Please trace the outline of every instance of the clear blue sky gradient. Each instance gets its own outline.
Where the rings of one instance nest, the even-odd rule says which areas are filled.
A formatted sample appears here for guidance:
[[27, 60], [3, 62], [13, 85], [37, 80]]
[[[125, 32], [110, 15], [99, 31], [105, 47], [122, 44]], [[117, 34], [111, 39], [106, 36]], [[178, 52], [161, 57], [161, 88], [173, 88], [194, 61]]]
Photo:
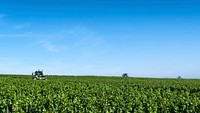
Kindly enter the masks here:
[[84, 75], [105, 75], [119, 76], [125, 72], [134, 77], [164, 77], [175, 78], [178, 76], [185, 78], [200, 78], [200, 0], [111, 0], [25, 0], [0, 0], [0, 62], [0, 73], [6, 73], [29, 74], [33, 71], [39, 68], [44, 70], [45, 74]]

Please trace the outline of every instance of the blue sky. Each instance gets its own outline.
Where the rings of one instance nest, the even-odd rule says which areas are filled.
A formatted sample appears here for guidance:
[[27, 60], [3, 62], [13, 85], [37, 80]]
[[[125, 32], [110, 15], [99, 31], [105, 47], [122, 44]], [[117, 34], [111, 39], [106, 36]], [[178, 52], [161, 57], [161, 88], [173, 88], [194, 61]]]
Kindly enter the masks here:
[[0, 0], [0, 40], [1, 44], [0, 51], [0, 73], [30, 74], [37, 69], [43, 69], [46, 74], [82, 75], [105, 75], [120, 76], [125, 72], [134, 77], [169, 77], [175, 78], [179, 76], [186, 78], [199, 78], [200, 76], [200, 21], [200, 0], [114, 0], [116, 1], [108, 0], [38, 0]]

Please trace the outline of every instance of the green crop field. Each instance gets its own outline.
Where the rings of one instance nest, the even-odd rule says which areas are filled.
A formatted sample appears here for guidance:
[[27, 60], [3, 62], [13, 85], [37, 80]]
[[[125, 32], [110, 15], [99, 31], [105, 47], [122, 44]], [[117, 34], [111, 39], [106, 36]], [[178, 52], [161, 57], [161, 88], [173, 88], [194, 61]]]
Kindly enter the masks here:
[[18, 113], [28, 112], [31, 113], [38, 113], [42, 112], [53, 113], [101, 113], [145, 113], [200, 113], [200, 80], [182, 79], [161, 79], [139, 78], [106, 77], [84, 76], [47, 76], [47, 80], [32, 80], [32, 76], [6, 75], [0, 75], [0, 112], [3, 113], [7, 112]]

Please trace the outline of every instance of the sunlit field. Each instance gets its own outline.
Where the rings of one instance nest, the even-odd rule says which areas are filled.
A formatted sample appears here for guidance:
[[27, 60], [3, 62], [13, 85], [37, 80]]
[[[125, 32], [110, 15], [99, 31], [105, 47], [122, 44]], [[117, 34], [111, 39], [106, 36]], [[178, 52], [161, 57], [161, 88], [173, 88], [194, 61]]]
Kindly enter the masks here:
[[190, 113], [200, 112], [200, 80], [182, 79], [164, 79], [142, 78], [133, 78], [111, 77], [82, 76], [47, 76], [47, 80], [32, 80], [32, 76], [8, 75], [0, 75], [0, 112], [17, 112], [24, 113], [22, 112], [37, 113], [43, 112], [58, 113], [65, 112], [80, 113], [87, 112], [96, 113], [111, 113], [109, 112], [118, 113], [134, 113], [145, 113], [149, 112], [160, 113], [166, 112], [175, 113], [185, 112]]

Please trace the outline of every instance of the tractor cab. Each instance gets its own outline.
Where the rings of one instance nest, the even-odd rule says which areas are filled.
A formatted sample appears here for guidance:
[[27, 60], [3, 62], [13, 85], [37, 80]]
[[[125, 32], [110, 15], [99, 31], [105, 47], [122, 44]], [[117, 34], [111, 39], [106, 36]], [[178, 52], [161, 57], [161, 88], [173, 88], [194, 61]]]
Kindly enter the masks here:
[[38, 70], [32, 73], [34, 81], [35, 80], [46, 80], [46, 78], [44, 74], [43, 75], [43, 70], [39, 70], [38, 68]]

